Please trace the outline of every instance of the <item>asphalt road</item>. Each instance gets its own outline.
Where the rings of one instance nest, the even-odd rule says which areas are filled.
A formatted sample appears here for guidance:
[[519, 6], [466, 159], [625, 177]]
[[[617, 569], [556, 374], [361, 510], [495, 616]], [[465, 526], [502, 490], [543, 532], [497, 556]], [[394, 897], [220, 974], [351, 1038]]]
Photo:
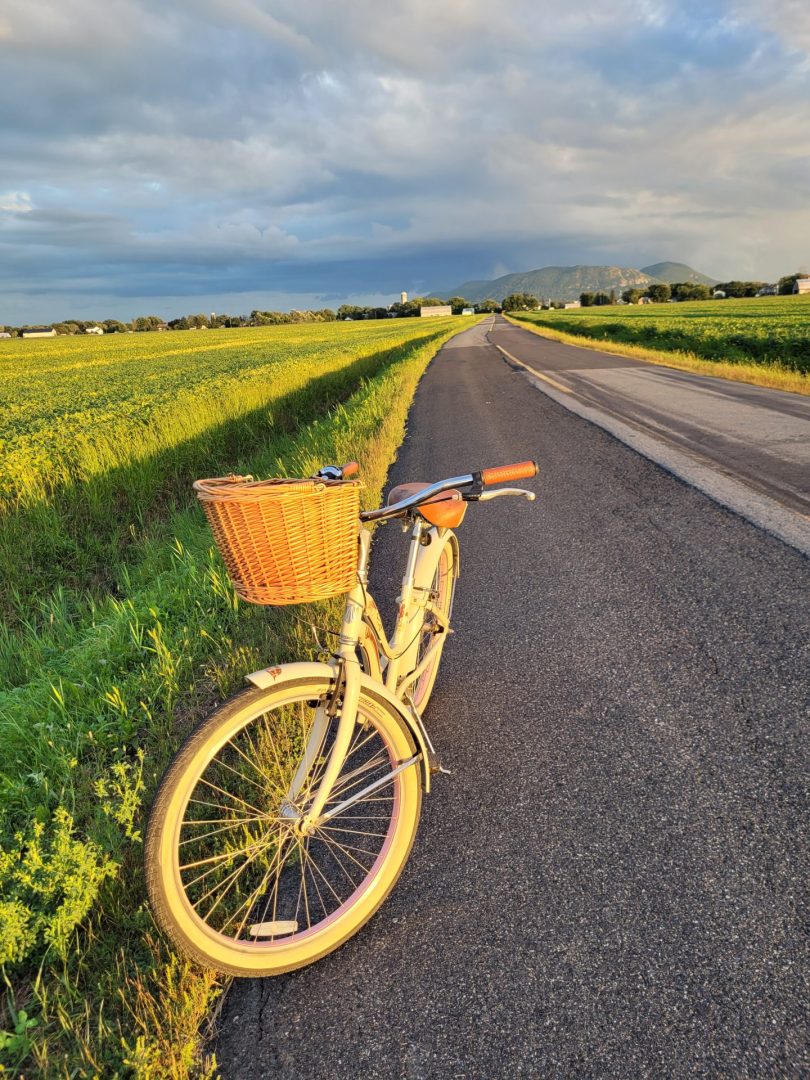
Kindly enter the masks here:
[[[390, 481], [429, 480], [533, 456], [541, 463], [535, 504], [506, 500], [471, 508], [460, 532], [462, 570], [451, 637], [427, 719], [450, 776], [439, 778], [428, 800], [412, 858], [391, 898], [359, 936], [316, 966], [273, 980], [237, 982], [227, 996], [217, 1050], [224, 1077], [296, 1080], [558, 1077], [776, 1078], [809, 1076], [806, 811], [810, 565], [802, 555], [731, 513], [542, 394], [476, 330], [445, 347], [420, 384], [405, 441]], [[403, 537], [388, 525], [375, 548], [373, 572], [378, 600], [402, 573]]]
[[810, 515], [810, 397], [687, 372], [595, 350], [570, 346], [517, 327], [503, 319], [497, 319], [489, 339], [533, 368], [564, 392], [572, 392], [579, 400], [603, 410], [695, 456], [803, 514]]

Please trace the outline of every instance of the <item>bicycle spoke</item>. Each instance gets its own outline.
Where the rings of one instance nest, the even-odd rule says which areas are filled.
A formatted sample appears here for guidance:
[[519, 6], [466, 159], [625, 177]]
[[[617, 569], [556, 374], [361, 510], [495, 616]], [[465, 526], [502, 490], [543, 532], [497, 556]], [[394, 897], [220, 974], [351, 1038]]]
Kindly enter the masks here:
[[384, 839], [387, 833], [369, 832], [364, 830], [340, 828], [334, 826], [330, 826], [330, 831], [335, 832], [350, 833], [359, 835]]
[[373, 851], [354, 845], [346, 844], [332, 838], [326, 836], [327, 827], [319, 827], [317, 831], [318, 835], [326, 842], [337, 846], [348, 853], [350, 849], [376, 858], [379, 853], [378, 851]]
[[[188, 890], [212, 874], [216, 872], [220, 866], [216, 865], [198, 875], [189, 881], [184, 882], [184, 887]], [[264, 843], [266, 836], [260, 841], [243, 851], [251, 851], [260, 850], [267, 845]], [[228, 852], [218, 857], [224, 860], [231, 857], [230, 853]]]
[[[267, 883], [275, 868], [282, 866], [284, 859], [282, 855], [284, 844], [284, 840], [289, 838], [280, 837], [272, 865], [266, 872], [259, 885], [248, 898], [220, 928], [221, 934], [234, 921], [240, 911], [245, 910], [245, 914], [235, 934], [236, 940], [240, 939], [251, 910], [260, 895], [266, 887]], [[276, 878], [278, 882], [278, 873]]]
[[[342, 862], [338, 857], [334, 850], [332, 852], [332, 857], [337, 864], [346, 876], [350, 883], [353, 891], [358, 887], [358, 883], [354, 880], [344, 866]], [[364, 866], [355, 859], [351, 859], [362, 869], [364, 875], [368, 872], [368, 868]], [[328, 844], [332, 843], [324, 837], [318, 837]], [[350, 854], [348, 858], [353, 858]], [[344, 854], [349, 854], [348, 852], [344, 852]]]
[[[346, 855], [362, 869], [364, 873], [368, 873], [369, 868], [353, 856], [347, 847], [324, 835], [322, 830], [318, 830], [318, 838], [323, 842], [327, 844], [332, 848], [336, 848]], [[376, 858], [379, 852], [366, 852], [362, 849], [354, 848], [353, 850], [358, 850], [362, 853], [368, 854]]]
[[[194, 843], [199, 843], [213, 836], [238, 828], [244, 828], [244, 822], [240, 821], [224, 825], [220, 828], [211, 831], [207, 833], [191, 837], [185, 840], [179, 841], [179, 847]], [[277, 818], [258, 818], [249, 820], [275, 823], [279, 822]], [[181, 829], [187, 824], [196, 824], [193, 822], [188, 823], [184, 822]]]
[[[238, 754], [264, 779], [277, 789], [280, 785], [268, 774], [258, 767], [259, 766], [235, 744], [232, 739], [227, 742], [235, 751]], [[255, 754], [258, 758], [258, 753]], [[248, 741], [250, 742], [249, 736]]]
[[248, 803], [243, 799], [226, 791], [202, 777], [201, 776], [199, 782], [227, 797], [243, 805], [256, 814], [261, 815], [262, 811]]
[[177, 868], [182, 872], [200, 866], [214, 863], [229, 859], [241, 854], [254, 850], [257, 845], [263, 842], [264, 838], [261, 840], [257, 841], [243, 848], [233, 850], [229, 849], [212, 856], [189, 863], [181, 865]]
[[[247, 717], [240, 728], [233, 726], [196, 777], [182, 806], [179, 833], [174, 842], [174, 875], [196, 922], [225, 942], [250, 942], [270, 956], [293, 943], [350, 914], [361, 893], [372, 886], [381, 870], [393, 824], [397, 821], [400, 774], [412, 761], [372, 710], [360, 710], [324, 812], [338, 810], [333, 819], [325, 816], [306, 836], [297, 831], [296, 823], [314, 798], [330, 764], [341, 718], [324, 714], [322, 703], [301, 699], [282, 699], [278, 707]], [[297, 773], [304, 773], [291, 806], [286, 803]]]
[[[242, 865], [225, 878], [219, 885], [220, 888], [225, 887], [223, 891], [213, 905], [208, 911], [205, 918], [207, 921], [244, 871], [259, 857], [260, 851], [264, 848], [264, 844], [248, 858], [243, 861]], [[196, 902], [193, 906], [195, 910], [210, 896], [215, 892], [217, 886], [215, 885]]]

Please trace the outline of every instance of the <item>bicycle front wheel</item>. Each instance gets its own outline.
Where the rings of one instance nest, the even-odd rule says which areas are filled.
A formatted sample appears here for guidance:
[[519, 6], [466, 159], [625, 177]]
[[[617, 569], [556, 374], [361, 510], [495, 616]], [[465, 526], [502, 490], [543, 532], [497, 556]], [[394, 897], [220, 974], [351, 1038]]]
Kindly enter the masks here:
[[330, 752], [338, 721], [323, 708], [331, 685], [326, 678], [302, 678], [264, 690], [246, 690], [218, 709], [194, 731], [175, 757], [161, 782], [150, 817], [145, 850], [147, 885], [156, 919], [180, 950], [206, 966], [227, 974], [253, 976], [278, 974], [310, 964], [341, 945], [364, 925], [390, 893], [411, 851], [421, 810], [421, 780], [418, 760], [396, 771], [418, 754], [411, 734], [397, 712], [370, 690], [361, 692], [357, 723], [347, 756], [316, 828], [303, 836], [296, 823], [314, 794]]

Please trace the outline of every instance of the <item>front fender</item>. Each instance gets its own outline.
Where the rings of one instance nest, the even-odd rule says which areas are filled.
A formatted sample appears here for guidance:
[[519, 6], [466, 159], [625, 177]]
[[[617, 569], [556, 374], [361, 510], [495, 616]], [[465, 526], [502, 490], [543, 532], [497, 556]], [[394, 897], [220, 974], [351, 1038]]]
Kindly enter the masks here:
[[[415, 743], [420, 752], [424, 789], [427, 794], [430, 790], [430, 758], [428, 746], [422, 731], [414, 718], [402, 703], [380, 682], [360, 672], [361, 692], [384, 704], [400, 716], [412, 735]], [[303, 678], [322, 679], [331, 683], [336, 681], [337, 669], [329, 664], [320, 662], [295, 662], [267, 667], [246, 676], [247, 681], [258, 688], [265, 689], [278, 686], [287, 681], [295, 681]]]
[[258, 688], [267, 689], [289, 680], [304, 678], [324, 678], [330, 681], [334, 681], [336, 677], [336, 669], [330, 665], [322, 662], [295, 662], [281, 665], [272, 665], [246, 676], [246, 680]]

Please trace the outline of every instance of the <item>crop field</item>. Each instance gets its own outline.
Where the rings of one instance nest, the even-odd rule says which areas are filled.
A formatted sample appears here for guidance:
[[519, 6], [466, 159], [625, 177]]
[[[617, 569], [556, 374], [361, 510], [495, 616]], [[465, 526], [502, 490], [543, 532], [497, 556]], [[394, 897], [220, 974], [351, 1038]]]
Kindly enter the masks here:
[[217, 1075], [215, 1065], [204, 1058], [200, 1029], [220, 988], [212, 975], [188, 965], [170, 951], [154, 927], [144, 897], [141, 857], [145, 813], [159, 776], [182, 737], [215, 703], [241, 687], [245, 673], [269, 662], [310, 655], [313, 643], [288, 612], [237, 603], [189, 485], [196, 476], [240, 472], [258, 475], [307, 475], [325, 461], [360, 460], [366, 505], [377, 501], [420, 375], [441, 344], [461, 328], [459, 319], [318, 325], [1, 342], [0, 590], [0, 961], [7, 983], [0, 1005], [0, 1075], [161, 1078]]
[[785, 389], [799, 389], [810, 372], [810, 296], [785, 296], [750, 299], [625, 306], [605, 306], [521, 314], [518, 318], [536, 326], [605, 343], [618, 343], [685, 355], [705, 361], [765, 369], [773, 373], [799, 376], [798, 380], [787, 379]]

